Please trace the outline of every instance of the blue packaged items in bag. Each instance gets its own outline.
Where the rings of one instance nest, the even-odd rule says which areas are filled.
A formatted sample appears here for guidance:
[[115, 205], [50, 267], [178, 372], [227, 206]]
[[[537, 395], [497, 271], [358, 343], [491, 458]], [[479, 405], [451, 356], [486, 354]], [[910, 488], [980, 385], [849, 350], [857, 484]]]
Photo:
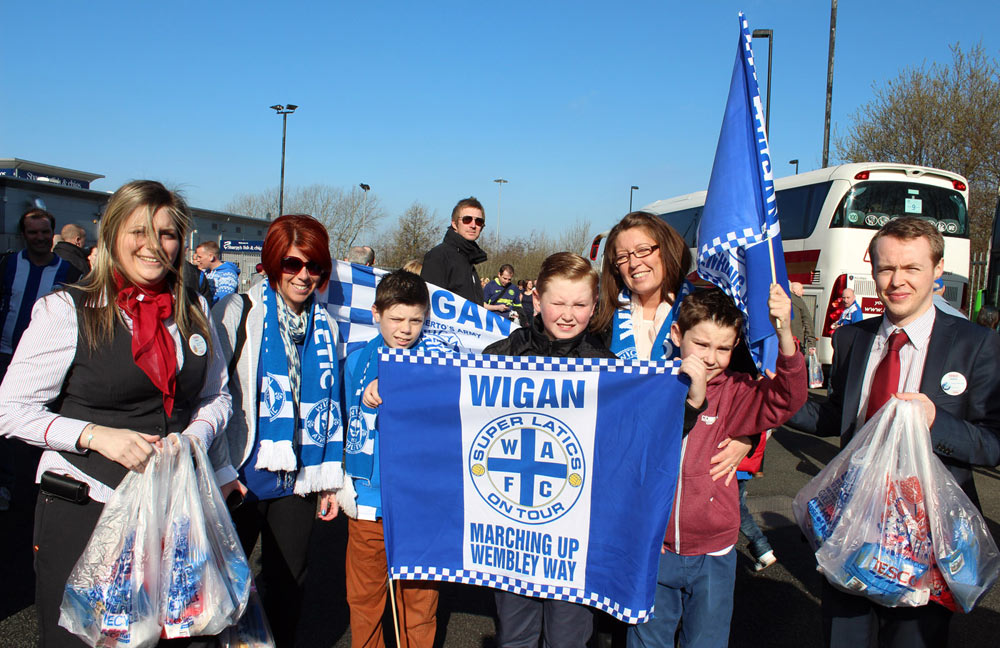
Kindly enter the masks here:
[[858, 470], [858, 466], [850, 466], [846, 472], [835, 479], [830, 485], [823, 489], [813, 498], [808, 501], [807, 508], [812, 524], [812, 529], [816, 546], [829, 538], [840, 519], [844, 506], [850, 498], [854, 488]]
[[[844, 584], [847, 588], [864, 593], [868, 597], [889, 607], [897, 605], [908, 595], [913, 595], [920, 591], [921, 586], [920, 581], [928, 568], [928, 564], [915, 561], [896, 552], [889, 551], [875, 543], [865, 543], [849, 559], [844, 565], [844, 570], [850, 577]], [[924, 603], [928, 599], [924, 595]]]
[[167, 593], [165, 625], [175, 626], [177, 632], [191, 629], [194, 619], [204, 611], [201, 594], [203, 569], [207, 558], [204, 554], [195, 555], [190, 550], [189, 534], [190, 530], [190, 519], [184, 518], [173, 521], [171, 531], [174, 538], [174, 552]]

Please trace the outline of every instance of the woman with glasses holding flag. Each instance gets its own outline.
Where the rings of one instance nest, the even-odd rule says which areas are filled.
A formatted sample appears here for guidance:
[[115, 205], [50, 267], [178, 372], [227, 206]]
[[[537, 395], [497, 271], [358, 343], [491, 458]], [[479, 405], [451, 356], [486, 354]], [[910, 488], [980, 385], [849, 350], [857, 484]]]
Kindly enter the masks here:
[[340, 413], [340, 373], [336, 356], [337, 330], [323, 305], [317, 302], [315, 292], [326, 288], [332, 269], [327, 229], [307, 215], [284, 215], [275, 220], [268, 229], [261, 253], [266, 280], [254, 284], [246, 295], [229, 295], [213, 307], [223, 352], [230, 369], [229, 388], [233, 398], [233, 416], [225, 432], [215, 443], [213, 459], [242, 544], [249, 556], [260, 536], [262, 540], [262, 599], [278, 646], [293, 646], [303, 595], [308, 544], [314, 516], [329, 521], [339, 512], [333, 491], [343, 486], [343, 435]]

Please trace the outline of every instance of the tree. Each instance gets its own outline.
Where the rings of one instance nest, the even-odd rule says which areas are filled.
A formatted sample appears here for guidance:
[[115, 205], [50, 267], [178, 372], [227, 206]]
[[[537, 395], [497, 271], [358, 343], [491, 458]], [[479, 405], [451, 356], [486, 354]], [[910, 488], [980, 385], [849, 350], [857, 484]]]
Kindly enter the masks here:
[[415, 201], [399, 218], [395, 228], [381, 236], [376, 251], [379, 266], [388, 269], [401, 267], [410, 260], [422, 261], [424, 254], [440, 241], [440, 229], [437, 214], [430, 214], [427, 207]]
[[934, 63], [929, 67], [907, 68], [883, 87], [874, 87], [875, 97], [853, 114], [849, 132], [837, 142], [838, 155], [846, 161], [896, 162], [935, 167], [959, 173], [969, 179], [969, 199], [970, 235], [974, 252], [985, 251], [988, 243], [997, 188], [1000, 181], [1000, 66], [996, 58], [990, 57], [980, 43], [964, 53], [958, 43], [952, 47], [951, 65]]
[[[284, 199], [284, 210], [286, 214], [307, 214], [314, 217], [326, 226], [330, 239], [330, 250], [335, 259], [345, 258], [349, 247], [358, 244], [367, 244], [374, 235], [375, 226], [385, 214], [377, 197], [355, 187], [346, 192], [340, 188], [322, 184], [315, 184], [310, 186], [286, 188]], [[274, 188], [257, 193], [237, 196], [225, 208], [228, 212], [270, 219], [277, 213], [278, 199], [278, 190]]]

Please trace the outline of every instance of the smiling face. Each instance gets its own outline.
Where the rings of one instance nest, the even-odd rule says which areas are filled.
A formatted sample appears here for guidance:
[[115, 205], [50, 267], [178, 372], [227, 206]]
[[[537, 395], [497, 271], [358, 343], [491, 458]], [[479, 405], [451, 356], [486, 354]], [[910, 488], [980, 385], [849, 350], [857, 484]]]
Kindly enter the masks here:
[[553, 277], [546, 283], [544, 292], [540, 294], [536, 291], [533, 295], [533, 302], [535, 310], [540, 313], [546, 336], [551, 340], [571, 339], [585, 331], [596, 306], [596, 299], [592, 283], [587, 279], [573, 280], [561, 277]]
[[311, 260], [305, 252], [293, 244], [287, 250], [283, 257], [294, 257], [300, 259], [304, 264], [295, 274], [282, 271], [277, 290], [284, 300], [287, 306], [296, 313], [301, 313], [307, 300], [316, 289], [321, 277], [310, 274], [305, 264]]
[[375, 321], [379, 326], [380, 332], [386, 344], [391, 348], [408, 348], [414, 344], [420, 336], [426, 315], [426, 308], [421, 305], [410, 305], [398, 303], [390, 306], [380, 313], [373, 305], [372, 310]]
[[895, 325], [901, 327], [913, 321], [933, 306], [933, 281], [943, 275], [943, 259], [933, 263], [930, 242], [924, 237], [904, 240], [893, 236], [884, 236], [877, 240], [872, 257], [873, 274], [875, 278], [877, 295], [884, 304], [886, 317]]
[[[118, 268], [127, 280], [138, 286], [152, 286], [161, 282], [168, 276], [179, 254], [181, 243], [177, 228], [167, 208], [163, 206], [154, 213], [152, 220], [153, 232], [148, 231], [146, 215], [147, 207], [137, 207], [131, 214], [118, 234], [115, 244], [115, 256], [118, 263]], [[156, 250], [158, 241], [160, 250]]]
[[28, 217], [24, 219], [24, 226], [23, 235], [27, 248], [31, 254], [39, 257], [43, 257], [51, 252], [54, 238], [52, 227], [47, 217]]
[[679, 347], [681, 359], [685, 358], [691, 355], [698, 357], [705, 363], [707, 370], [707, 380], [711, 380], [727, 369], [731, 361], [733, 352], [738, 342], [738, 331], [732, 327], [720, 325], [711, 320], [702, 320], [682, 334], [677, 323], [672, 324], [670, 334], [673, 343]]
[[[484, 219], [483, 211], [475, 207], [468, 206], [461, 208], [456, 219], [452, 221], [451, 227], [461, 236], [468, 241], [476, 241], [482, 232], [484, 227], [477, 224], [475, 219]], [[471, 217], [471, 221], [467, 223], [462, 222], [468, 217]]]
[[633, 254], [628, 253], [658, 245], [657, 241], [642, 227], [634, 227], [623, 231], [619, 234], [615, 242], [614, 257], [628, 254], [628, 260], [618, 265], [617, 269], [621, 276], [623, 281], [632, 294], [637, 296], [643, 301], [651, 297], [659, 297], [665, 274], [660, 250], [656, 250], [643, 258], [638, 258]]

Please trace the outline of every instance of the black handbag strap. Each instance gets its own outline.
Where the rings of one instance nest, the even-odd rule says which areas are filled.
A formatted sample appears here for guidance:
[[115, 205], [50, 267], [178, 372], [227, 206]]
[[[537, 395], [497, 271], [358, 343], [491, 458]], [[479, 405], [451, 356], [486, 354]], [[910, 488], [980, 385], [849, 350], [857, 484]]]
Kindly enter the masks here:
[[228, 368], [228, 376], [231, 381], [237, 363], [246, 341], [247, 333], [247, 322], [249, 311], [251, 307], [251, 302], [248, 294], [244, 293], [241, 296], [243, 304], [240, 322], [237, 331], [237, 335], [233, 352]]

